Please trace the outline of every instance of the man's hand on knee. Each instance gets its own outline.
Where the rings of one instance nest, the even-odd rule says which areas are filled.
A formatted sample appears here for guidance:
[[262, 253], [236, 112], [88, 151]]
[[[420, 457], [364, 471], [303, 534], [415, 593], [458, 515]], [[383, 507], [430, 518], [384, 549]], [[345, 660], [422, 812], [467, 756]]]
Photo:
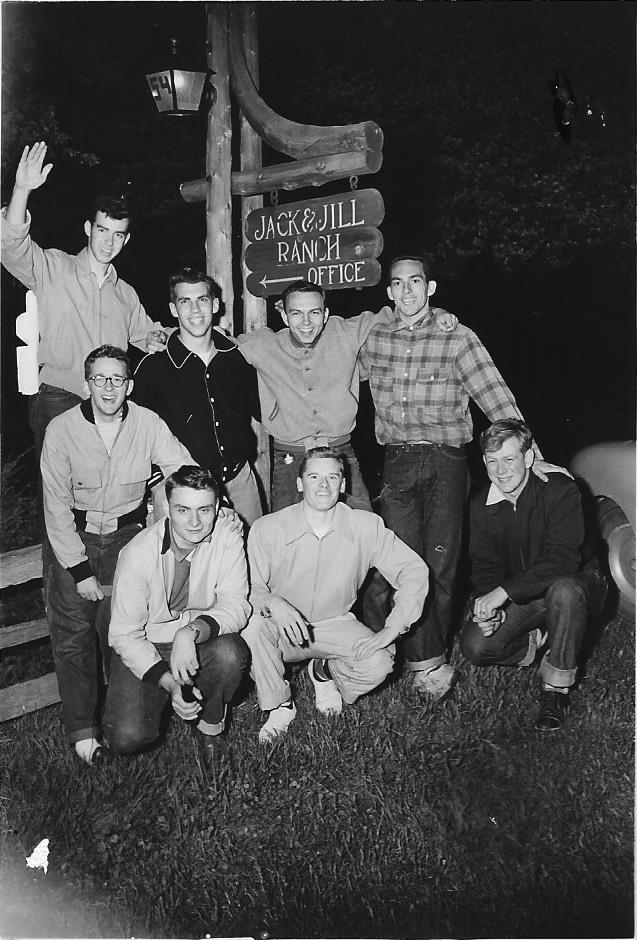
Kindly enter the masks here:
[[483, 636], [488, 637], [494, 634], [506, 618], [506, 612], [500, 608], [509, 598], [503, 588], [497, 587], [487, 594], [476, 598], [474, 602], [474, 613], [473, 618], [483, 635]]
[[304, 617], [290, 604], [283, 598], [273, 595], [269, 600], [268, 607], [269, 615], [274, 623], [292, 645], [303, 646], [311, 641], [310, 629]]
[[161, 677], [159, 681], [159, 685], [170, 694], [173, 709], [178, 716], [183, 720], [187, 721], [195, 719], [202, 708], [201, 701], [201, 694], [199, 690], [193, 687], [193, 692], [195, 697], [193, 701], [186, 701], [182, 695], [182, 686], [174, 678], [170, 672], [165, 672]]

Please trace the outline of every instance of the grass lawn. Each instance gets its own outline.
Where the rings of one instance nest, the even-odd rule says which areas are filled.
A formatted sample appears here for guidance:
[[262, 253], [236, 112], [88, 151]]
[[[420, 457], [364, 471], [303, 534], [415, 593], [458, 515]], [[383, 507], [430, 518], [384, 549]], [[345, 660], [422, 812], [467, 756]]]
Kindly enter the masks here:
[[[462, 666], [462, 679], [451, 700], [440, 707], [421, 703], [403, 675], [333, 719], [315, 713], [309, 680], [303, 670], [294, 681], [300, 713], [286, 738], [267, 748], [256, 744], [262, 718], [253, 693], [234, 712], [231, 739], [236, 768], [210, 780], [201, 767], [189, 729], [173, 716], [164, 742], [150, 753], [116, 760], [97, 770], [83, 769], [64, 741], [59, 705], [0, 726], [2, 852], [0, 933], [4, 936], [162, 937], [255, 936], [262, 930], [276, 937], [612, 937], [633, 935], [633, 847], [634, 627], [614, 620], [598, 636], [575, 694], [566, 730], [546, 739], [532, 730], [539, 685], [537, 667], [521, 670]], [[27, 869], [24, 860], [42, 838], [50, 838], [49, 871]]]

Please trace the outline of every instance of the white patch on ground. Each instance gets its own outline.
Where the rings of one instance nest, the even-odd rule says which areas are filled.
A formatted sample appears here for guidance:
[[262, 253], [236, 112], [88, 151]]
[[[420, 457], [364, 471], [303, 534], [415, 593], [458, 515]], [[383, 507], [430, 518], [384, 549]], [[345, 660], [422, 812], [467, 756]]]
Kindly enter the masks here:
[[35, 848], [30, 856], [26, 858], [26, 863], [29, 868], [43, 868], [45, 875], [48, 869], [49, 843], [49, 838], [42, 840]]

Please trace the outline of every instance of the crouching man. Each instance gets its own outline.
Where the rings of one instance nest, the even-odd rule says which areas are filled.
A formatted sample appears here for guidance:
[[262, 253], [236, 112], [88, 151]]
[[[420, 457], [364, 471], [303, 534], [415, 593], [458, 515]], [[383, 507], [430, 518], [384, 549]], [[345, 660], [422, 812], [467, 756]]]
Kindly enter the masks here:
[[575, 681], [578, 657], [584, 639], [588, 616], [600, 612], [608, 586], [594, 554], [585, 544], [585, 532], [579, 492], [573, 480], [555, 472], [544, 481], [530, 472], [534, 457], [532, 433], [521, 420], [497, 420], [481, 434], [480, 445], [491, 486], [476, 497], [471, 506], [470, 546], [474, 595], [461, 638], [461, 650], [467, 659], [477, 665], [532, 665], [539, 648], [546, 642], [547, 649], [541, 663], [543, 688], [536, 730], [543, 732], [559, 731], [567, 714], [570, 689]]
[[216, 768], [227, 755], [227, 743], [222, 736], [227, 707], [249, 662], [249, 650], [239, 634], [249, 615], [247, 568], [241, 532], [230, 523], [218, 518], [219, 487], [210, 470], [184, 465], [165, 481], [169, 516], [138, 535], [120, 554], [114, 578], [109, 642], [113, 649], [111, 676], [105, 708], [104, 725], [107, 742], [116, 753], [132, 753], [150, 746], [159, 736], [162, 713], [169, 700], [180, 719], [194, 722], [205, 764]]
[[[428, 568], [419, 556], [387, 529], [379, 517], [367, 511], [352, 509], [338, 501], [345, 488], [343, 459], [334, 449], [320, 447], [309, 450], [300, 464], [297, 486], [303, 501], [255, 521], [248, 538], [253, 614], [244, 635], [252, 654], [252, 670], [260, 706], [271, 714], [258, 734], [263, 743], [284, 732], [297, 715], [289, 684], [284, 677], [285, 663], [310, 660], [308, 673], [315, 689], [316, 708], [323, 713], [341, 713], [343, 702], [350, 704], [380, 684], [393, 667], [396, 637], [407, 631], [422, 611], [428, 588]], [[376, 567], [396, 590], [394, 606], [381, 632], [373, 633], [350, 612], [363, 581], [371, 567]]]

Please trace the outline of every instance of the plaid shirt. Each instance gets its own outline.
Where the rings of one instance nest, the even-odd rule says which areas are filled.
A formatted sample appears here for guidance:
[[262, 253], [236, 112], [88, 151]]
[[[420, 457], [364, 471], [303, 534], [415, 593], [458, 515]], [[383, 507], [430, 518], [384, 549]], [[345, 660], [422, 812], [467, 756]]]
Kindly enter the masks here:
[[394, 311], [387, 307], [382, 310], [361, 351], [361, 372], [368, 377], [376, 412], [375, 426], [377, 439], [382, 444], [426, 441], [460, 447], [473, 439], [473, 425], [469, 409], [469, 398], [473, 399], [491, 421], [507, 418], [524, 419], [512, 394], [487, 351], [475, 333], [460, 323], [453, 333], [440, 332], [430, 311], [420, 323], [412, 327], [405, 325]]

